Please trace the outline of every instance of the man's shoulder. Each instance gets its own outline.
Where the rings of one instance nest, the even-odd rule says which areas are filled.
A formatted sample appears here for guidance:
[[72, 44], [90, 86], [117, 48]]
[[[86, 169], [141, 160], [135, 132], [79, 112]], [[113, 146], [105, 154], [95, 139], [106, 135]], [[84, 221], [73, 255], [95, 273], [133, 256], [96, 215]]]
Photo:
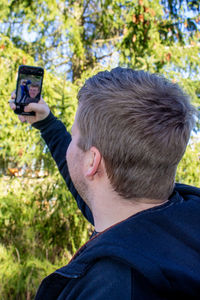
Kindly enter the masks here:
[[185, 184], [180, 183], [176, 183], [175, 186], [175, 190], [179, 192], [182, 195], [188, 198], [199, 197], [200, 199], [200, 188], [193, 186]]
[[[124, 278], [124, 275], [126, 275], [127, 280], [130, 280], [131, 274], [131, 266], [117, 259], [110, 257], [102, 257], [93, 263], [93, 264], [89, 269], [87, 273], [88, 275], [89, 276], [97, 272], [101, 278], [103, 273], [105, 278], [106, 277], [116, 281], [117, 283], [120, 279]], [[112, 276], [113, 274], [113, 278]]]
[[157, 300], [164, 299], [159, 297], [155, 290], [144, 276], [127, 264], [118, 260], [114, 258], [108, 257], [102, 257], [92, 264], [88, 269], [84, 275], [78, 278], [70, 280], [61, 294], [60, 299], [67, 300], [75, 299], [78, 300], [88, 300], [93, 299], [98, 300], [107, 299], [105, 300], [128, 299], [132, 299], [134, 298], [146, 300], [147, 299], [153, 299]]
[[88, 269], [84, 275], [84, 276], [78, 278], [70, 281], [70, 282], [67, 286], [65, 291], [63, 291], [63, 299], [73, 299], [74, 297], [77, 299], [91, 299], [100, 300], [105, 299], [109, 300], [120, 299], [131, 299], [132, 291], [132, 272], [131, 267], [115, 259], [108, 257], [102, 257], [94, 262]]

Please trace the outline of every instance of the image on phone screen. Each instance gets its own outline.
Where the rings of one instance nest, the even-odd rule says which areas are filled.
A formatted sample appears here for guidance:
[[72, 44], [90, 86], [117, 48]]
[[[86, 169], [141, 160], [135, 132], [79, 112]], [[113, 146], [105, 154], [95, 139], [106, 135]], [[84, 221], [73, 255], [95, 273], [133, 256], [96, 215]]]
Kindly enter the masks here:
[[15, 100], [16, 104], [27, 105], [32, 102], [37, 102], [41, 99], [40, 98], [42, 83], [42, 79], [43, 77], [44, 76], [19, 73], [18, 84], [18, 86], [16, 98]]

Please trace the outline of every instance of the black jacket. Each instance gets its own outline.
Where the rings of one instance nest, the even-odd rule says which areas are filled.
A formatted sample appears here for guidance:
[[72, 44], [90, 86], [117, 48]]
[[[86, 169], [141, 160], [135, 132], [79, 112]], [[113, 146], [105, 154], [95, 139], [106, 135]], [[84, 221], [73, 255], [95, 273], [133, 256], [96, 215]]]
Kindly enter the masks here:
[[[56, 271], [43, 280], [36, 296], [36, 300], [42, 299], [77, 300], [99, 300], [134, 299], [138, 300], [153, 299], [176, 299], [180, 297], [187, 299], [199, 299], [200, 291], [200, 189], [186, 185], [176, 184], [174, 191], [168, 202], [159, 206], [140, 212], [96, 235], [80, 248], [69, 264]], [[93, 224], [93, 218], [90, 210], [78, 194], [72, 183], [67, 169], [66, 158], [66, 151], [71, 139], [63, 124], [51, 114], [44, 120], [33, 125], [40, 130], [57, 164], [62, 175], [85, 217]]]

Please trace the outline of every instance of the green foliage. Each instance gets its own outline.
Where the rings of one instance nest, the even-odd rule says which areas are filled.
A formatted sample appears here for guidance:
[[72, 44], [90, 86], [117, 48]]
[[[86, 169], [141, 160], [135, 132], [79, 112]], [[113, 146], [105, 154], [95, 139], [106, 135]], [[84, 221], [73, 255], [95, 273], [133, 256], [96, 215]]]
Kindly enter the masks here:
[[[30, 126], [19, 123], [17, 116], [9, 109], [8, 101], [13, 90], [15, 91], [18, 66], [21, 64], [35, 65], [32, 58], [27, 55], [24, 51], [15, 48], [8, 38], [2, 37], [0, 44], [0, 50], [2, 53], [0, 64], [0, 73], [5, 75], [1, 77], [0, 84], [0, 91], [1, 97], [0, 110], [1, 128], [0, 143], [2, 148], [0, 155], [0, 165], [4, 172], [9, 167], [17, 167], [21, 168], [25, 163], [29, 169], [34, 158], [37, 158], [37, 161], [40, 165], [42, 158], [46, 164], [49, 162], [49, 156], [47, 156], [43, 153], [44, 147], [44, 143], [41, 139], [39, 133]], [[56, 78], [53, 75], [46, 72], [44, 77], [43, 96], [55, 114], [59, 116], [65, 122], [66, 126], [70, 128], [73, 122], [76, 106], [77, 105], [76, 100], [77, 86], [72, 85], [70, 82], [66, 83], [65, 78]]]
[[182, 160], [178, 167], [177, 171], [176, 180], [178, 182], [200, 187], [200, 179], [199, 175], [200, 169], [200, 142], [198, 138], [196, 141], [196, 138], [192, 138], [190, 144], [189, 144]]
[[[0, 45], [1, 56], [0, 63], [0, 69], [2, 76], [0, 82], [1, 101], [0, 106], [1, 131], [0, 140], [0, 168], [1, 172], [0, 183], [0, 244], [1, 250], [0, 287], [1, 299], [32, 299], [42, 279], [47, 275], [68, 262], [72, 255], [88, 238], [90, 228], [78, 209], [76, 203], [67, 189], [39, 133], [29, 125], [20, 123], [17, 116], [11, 110], [8, 103], [11, 93], [15, 88], [18, 65], [23, 64], [36, 65], [31, 57], [21, 49], [16, 48], [7, 37], [1, 36]], [[65, 76], [57, 78], [51, 73], [45, 72], [43, 92], [43, 96], [53, 111], [66, 125], [70, 129], [72, 124], [77, 104], [76, 97], [78, 87], [65, 80]]]
[[[8, 2], [3, 1], [1, 5], [2, 13], [2, 25], [0, 31], [12, 41], [16, 47], [22, 49], [36, 60], [38, 64], [55, 72], [65, 72], [66, 76], [74, 81], [80, 78], [85, 71], [92, 70], [100, 63], [104, 65], [105, 61], [114, 61], [113, 55], [118, 52], [121, 65], [148, 70], [154, 72], [166, 72], [168, 76], [175, 79], [180, 74], [193, 79], [199, 74], [199, 42], [200, 36], [199, 32], [200, 22], [198, 1], [174, 0], [155, 0], [151, 1], [145, 0], [130, 1], [108, 0], [104, 1], [86, 0], [73, 1], [69, 0], [49, 1], [20, 0]], [[24, 34], [26, 28], [30, 35]]]
[[86, 222], [80, 214], [74, 201], [71, 197], [70, 193], [66, 191], [65, 184], [58, 173], [53, 177], [49, 176], [46, 178], [39, 179], [2, 177], [0, 184], [1, 188], [0, 209], [0, 259], [1, 263], [0, 276], [0, 285], [1, 295], [5, 299], [24, 299], [22, 296], [25, 292], [30, 295], [32, 299], [41, 280], [56, 269], [66, 264], [76, 250], [85, 242], [88, 237], [88, 226]]
[[[17, 0], [7, 1], [3, 0], [0, 4], [0, 91], [1, 98], [0, 107], [0, 196], [0, 289], [1, 299], [32, 299], [41, 280], [51, 272], [67, 263], [73, 254], [88, 238], [89, 228], [68, 191], [38, 131], [27, 125], [19, 122], [17, 117], [10, 109], [8, 103], [11, 93], [15, 89], [18, 66], [22, 64], [41, 66], [46, 67], [43, 89], [43, 96], [53, 112], [62, 120], [70, 131], [77, 105], [76, 95], [79, 88], [88, 77], [106, 68], [119, 65], [162, 73], [167, 77], [179, 82], [190, 95], [195, 105], [199, 107], [199, 77], [200, 61], [199, 56], [200, 22], [198, 1], [170, 0], [139, 0], [135, 1], [115, 0], [77, 0], [52, 0]], [[193, 138], [177, 171], [177, 181], [199, 186], [199, 143]]]
[[54, 271], [55, 267], [60, 266], [55, 264], [53, 266], [49, 261], [49, 260], [44, 258], [40, 260], [35, 257], [29, 256], [28, 260], [21, 259], [18, 249], [13, 246], [8, 248], [0, 244], [0, 262], [1, 266], [0, 273], [0, 283], [1, 299], [3, 300], [12, 299], [10, 300], [32, 299], [35, 295], [36, 291], [36, 287], [38, 287], [42, 279], [52, 272]]

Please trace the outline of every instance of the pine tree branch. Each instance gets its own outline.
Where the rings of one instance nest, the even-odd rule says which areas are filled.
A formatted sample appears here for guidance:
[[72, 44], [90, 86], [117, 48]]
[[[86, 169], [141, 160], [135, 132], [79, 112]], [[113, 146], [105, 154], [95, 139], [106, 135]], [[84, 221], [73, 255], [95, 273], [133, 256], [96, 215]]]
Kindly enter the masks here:
[[97, 43], [103, 43], [113, 41], [119, 40], [123, 38], [123, 36], [117, 36], [112, 38], [106, 39], [101, 39], [95, 40], [92, 42]]
[[96, 57], [97, 60], [103, 59], [103, 58], [112, 56], [113, 52], [112, 52], [108, 54], [106, 54], [100, 57]]

